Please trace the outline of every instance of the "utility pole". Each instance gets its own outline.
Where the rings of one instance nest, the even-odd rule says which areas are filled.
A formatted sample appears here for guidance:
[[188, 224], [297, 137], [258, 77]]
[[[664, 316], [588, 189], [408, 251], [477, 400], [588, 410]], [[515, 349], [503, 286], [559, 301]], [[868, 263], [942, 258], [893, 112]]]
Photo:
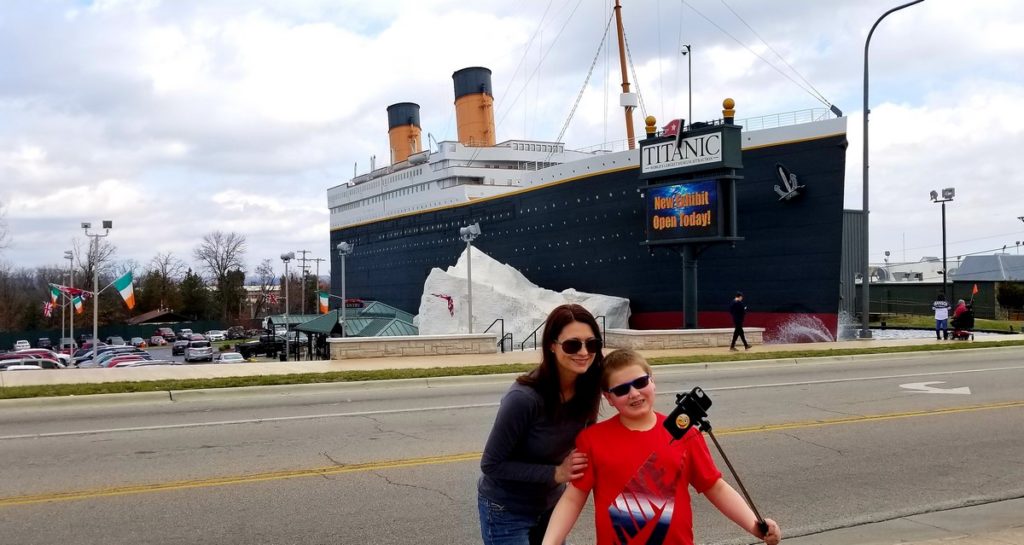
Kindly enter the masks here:
[[319, 292], [319, 279], [320, 281], [319, 272], [319, 263], [327, 260], [324, 258], [315, 258], [309, 260], [316, 263], [316, 278], [315, 276], [316, 284], [316, 288]]
[[305, 290], [307, 269], [306, 264], [307, 259], [305, 255], [312, 252], [305, 250], [299, 250], [295, 253], [299, 253], [303, 256], [296, 260], [301, 263], [300, 268], [301, 272], [300, 276], [301, 280], [301, 311], [302, 315], [305, 315]]

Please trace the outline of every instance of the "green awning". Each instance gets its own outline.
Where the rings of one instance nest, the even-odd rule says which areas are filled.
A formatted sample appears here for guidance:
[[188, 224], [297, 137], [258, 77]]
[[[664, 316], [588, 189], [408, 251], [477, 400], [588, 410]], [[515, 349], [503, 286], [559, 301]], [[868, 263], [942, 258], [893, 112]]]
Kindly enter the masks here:
[[335, 309], [313, 319], [303, 322], [292, 329], [302, 332], [313, 334], [329, 335], [334, 334], [341, 334], [342, 327], [339, 321], [339, 310]]

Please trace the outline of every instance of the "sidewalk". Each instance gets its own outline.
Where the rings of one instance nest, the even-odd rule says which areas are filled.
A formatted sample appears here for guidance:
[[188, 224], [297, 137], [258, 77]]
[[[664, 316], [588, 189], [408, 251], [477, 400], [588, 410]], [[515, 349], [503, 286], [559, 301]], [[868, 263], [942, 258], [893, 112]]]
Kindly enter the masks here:
[[1024, 545], [1024, 498], [1019, 498], [969, 507], [959, 508], [899, 518], [887, 521], [793, 538], [783, 538], [782, 543], [789, 545], [893, 545], [898, 544], [921, 545]]
[[[0, 372], [0, 387], [80, 383], [92, 383], [211, 378], [266, 375], [278, 375], [360, 370], [415, 369], [512, 364], [518, 363], [535, 364], [541, 360], [538, 351], [528, 350], [493, 354], [368, 358], [343, 360], [278, 362], [270, 361], [239, 364], [202, 364], [172, 365], [111, 369], [79, 369]], [[848, 348], [870, 348], [946, 344], [959, 341], [940, 341], [926, 338], [920, 339], [877, 340], [855, 340], [819, 343], [756, 345], [745, 354], [764, 355], [764, 359], [773, 359], [773, 353], [793, 351], [825, 351]], [[729, 355], [728, 347], [642, 351], [647, 358], [702, 355]], [[1024, 339], [1020, 334], [979, 338], [969, 344], [980, 349], [988, 343], [1005, 340]]]

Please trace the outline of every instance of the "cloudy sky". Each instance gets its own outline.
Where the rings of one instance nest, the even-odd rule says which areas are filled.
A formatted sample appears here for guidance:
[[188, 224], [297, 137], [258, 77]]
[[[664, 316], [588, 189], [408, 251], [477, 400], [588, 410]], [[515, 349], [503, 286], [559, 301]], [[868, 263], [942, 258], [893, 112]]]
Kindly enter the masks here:
[[[380, 166], [388, 155], [386, 106], [403, 100], [420, 103], [423, 131], [438, 140], [455, 139], [451, 72], [471, 65], [493, 69], [498, 138], [556, 139], [595, 60], [592, 76], [563, 139], [571, 149], [624, 139], [616, 50], [597, 50], [611, 11], [608, 0], [427, 0], [355, 2], [342, 0], [0, 0], [0, 202], [5, 207], [9, 241], [0, 258], [13, 266], [57, 265], [81, 232], [80, 222], [113, 219], [118, 258], [146, 263], [158, 252], [171, 252], [190, 263], [200, 237], [213, 230], [235, 231], [248, 237], [248, 267], [288, 250], [311, 249], [310, 257], [328, 257], [329, 237], [326, 189], [367, 170], [374, 154]], [[895, 262], [941, 255], [940, 209], [927, 198], [931, 189], [956, 186], [956, 201], [947, 205], [949, 255], [984, 252], [1024, 240], [1024, 181], [1018, 156], [1024, 144], [1024, 4], [1013, 1], [929, 0], [889, 16], [876, 31], [871, 46], [871, 259], [879, 262], [887, 249]], [[646, 112], [662, 120], [686, 116], [688, 68], [679, 44], [691, 44], [694, 119], [719, 118], [722, 97], [734, 97], [740, 118], [837, 105], [849, 118], [847, 208], [861, 208], [863, 41], [876, 18], [900, 2], [885, 0], [625, 0], [625, 28]]]

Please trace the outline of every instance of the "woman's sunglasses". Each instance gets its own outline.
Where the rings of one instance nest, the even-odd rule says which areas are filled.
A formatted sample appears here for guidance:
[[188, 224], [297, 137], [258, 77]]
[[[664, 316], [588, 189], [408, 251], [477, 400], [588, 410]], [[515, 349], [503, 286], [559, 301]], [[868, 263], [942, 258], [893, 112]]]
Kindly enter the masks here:
[[577, 354], [585, 346], [588, 353], [595, 354], [601, 350], [602, 346], [602, 341], [595, 338], [584, 341], [577, 339], [569, 339], [559, 343], [563, 351], [567, 354]]
[[606, 391], [618, 397], [626, 396], [629, 393], [631, 388], [634, 388], [640, 390], [648, 386], [650, 382], [650, 375], [643, 375], [629, 382], [621, 384], [611, 388], [608, 388]]

